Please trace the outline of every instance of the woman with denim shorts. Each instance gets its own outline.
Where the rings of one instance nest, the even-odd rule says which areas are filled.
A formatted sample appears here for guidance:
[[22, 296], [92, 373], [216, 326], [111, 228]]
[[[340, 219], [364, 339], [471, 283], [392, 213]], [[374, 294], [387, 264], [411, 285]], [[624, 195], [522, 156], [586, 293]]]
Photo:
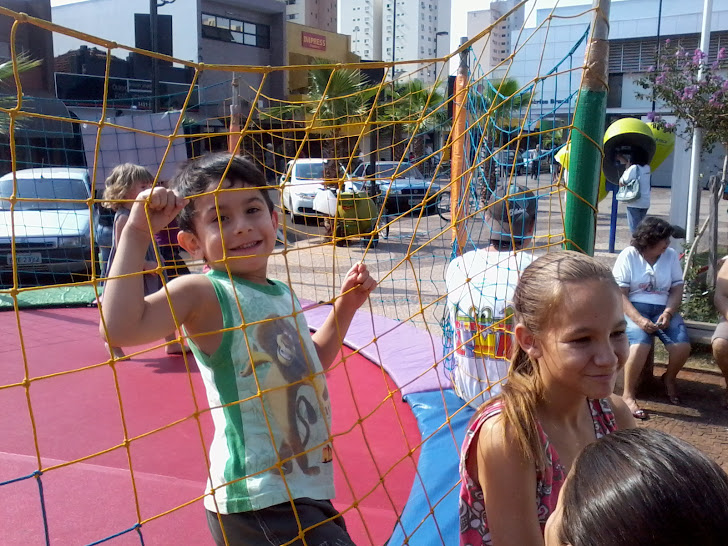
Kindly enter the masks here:
[[667, 221], [654, 217], [646, 217], [634, 231], [630, 246], [623, 250], [618, 257], [613, 269], [614, 276], [623, 293], [623, 304], [630, 347], [630, 351], [625, 367], [623, 399], [637, 419], [648, 419], [648, 414], [639, 407], [635, 398], [638, 381], [655, 337], [660, 337], [669, 355], [667, 369], [662, 379], [667, 396], [672, 404], [680, 404], [676, 386], [676, 376], [684, 365], [690, 353], [690, 345], [685, 325], [678, 312], [681, 303], [683, 291], [682, 271], [677, 253], [669, 245], [674, 228]]

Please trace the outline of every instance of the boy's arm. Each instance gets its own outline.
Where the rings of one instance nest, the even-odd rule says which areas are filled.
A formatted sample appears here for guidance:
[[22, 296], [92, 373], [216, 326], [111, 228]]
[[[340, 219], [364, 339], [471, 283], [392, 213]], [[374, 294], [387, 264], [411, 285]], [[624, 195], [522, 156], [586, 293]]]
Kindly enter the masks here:
[[[181, 324], [187, 322], [194, 307], [193, 302], [199, 301], [196, 294], [203, 285], [195, 278], [179, 278], [167, 284], [170, 301], [164, 289], [145, 298], [143, 275], [146, 251], [151, 241], [147, 212], [154, 230], [168, 223], [184, 205], [184, 201], [165, 188], [156, 188], [150, 192], [145, 192], [140, 195], [121, 234], [115, 255], [104, 290], [101, 310], [103, 318], [99, 325], [99, 333], [113, 346], [133, 346], [161, 339], [175, 330], [175, 324], [170, 307], [171, 300], [177, 320]], [[149, 198], [146, 212], [144, 201]]]
[[320, 361], [325, 371], [332, 365], [341, 347], [344, 337], [347, 332], [356, 311], [367, 299], [376, 286], [376, 281], [370, 276], [365, 264], [356, 264], [348, 272], [341, 289], [341, 294], [335, 301], [331, 312], [323, 324], [312, 336], [312, 338]]

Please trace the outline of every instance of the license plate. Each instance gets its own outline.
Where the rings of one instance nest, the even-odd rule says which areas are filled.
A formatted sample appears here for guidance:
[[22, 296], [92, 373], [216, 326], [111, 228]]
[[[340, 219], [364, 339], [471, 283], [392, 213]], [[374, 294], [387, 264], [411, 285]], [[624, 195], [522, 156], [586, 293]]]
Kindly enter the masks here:
[[[42, 261], [40, 253], [24, 253], [22, 254], [16, 254], [16, 261], [17, 265], [40, 264]], [[12, 266], [12, 254], [7, 254], [7, 264]]]
[[408, 199], [408, 204], [411, 205], [416, 205], [420, 203], [422, 201], [419, 199]]

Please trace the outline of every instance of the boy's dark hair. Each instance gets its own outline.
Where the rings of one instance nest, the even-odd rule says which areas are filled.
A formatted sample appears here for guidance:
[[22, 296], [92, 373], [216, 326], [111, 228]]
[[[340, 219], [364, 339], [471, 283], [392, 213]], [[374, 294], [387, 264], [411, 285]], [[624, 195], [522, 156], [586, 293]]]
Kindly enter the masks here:
[[[269, 212], [273, 212], [274, 206], [269, 194], [265, 177], [252, 161], [243, 157], [226, 153], [216, 153], [203, 156], [188, 163], [174, 178], [171, 185], [180, 196], [186, 198], [194, 197], [209, 191], [211, 186], [216, 186], [224, 179], [228, 180], [234, 185], [241, 185], [242, 187], [259, 188]], [[177, 220], [180, 230], [194, 233], [193, 220], [195, 213], [195, 200], [191, 199], [178, 216]]]

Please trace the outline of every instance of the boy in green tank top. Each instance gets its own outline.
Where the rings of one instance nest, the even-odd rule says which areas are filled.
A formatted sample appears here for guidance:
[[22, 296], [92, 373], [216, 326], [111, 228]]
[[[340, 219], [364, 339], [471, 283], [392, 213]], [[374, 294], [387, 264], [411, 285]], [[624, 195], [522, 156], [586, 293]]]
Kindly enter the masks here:
[[[204, 381], [216, 431], [210, 450], [210, 470], [204, 503], [209, 527], [217, 544], [242, 545], [274, 544], [353, 545], [342, 518], [330, 501], [334, 496], [331, 433], [331, 412], [325, 372], [336, 358], [356, 310], [365, 302], [377, 284], [363, 264], [354, 265], [348, 272], [328, 318], [317, 332], [311, 335], [295, 294], [284, 283], [267, 279], [268, 259], [275, 246], [278, 220], [262, 173], [248, 160], [228, 154], [212, 154], [189, 163], [176, 177], [171, 190], [159, 186], [141, 194], [132, 209], [105, 287], [100, 333], [113, 347], [147, 344], [183, 327]], [[177, 216], [180, 229], [177, 242], [196, 259], [204, 259], [211, 269], [207, 274], [176, 277], [164, 289], [144, 297], [142, 277], [144, 254], [153, 234], [165, 227]]]

